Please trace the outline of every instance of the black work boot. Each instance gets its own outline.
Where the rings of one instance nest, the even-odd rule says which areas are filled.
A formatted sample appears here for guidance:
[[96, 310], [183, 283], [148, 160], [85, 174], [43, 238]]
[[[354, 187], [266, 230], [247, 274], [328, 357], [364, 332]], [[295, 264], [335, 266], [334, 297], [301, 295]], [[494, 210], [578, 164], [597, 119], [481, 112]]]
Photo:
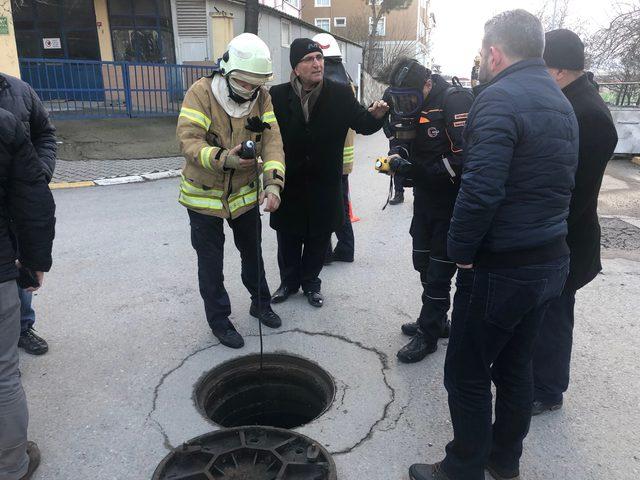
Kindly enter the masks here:
[[562, 407], [563, 403], [562, 400], [558, 403], [548, 403], [535, 400], [532, 405], [532, 416], [536, 416], [541, 414], [558, 410]]
[[30, 480], [36, 470], [40, 464], [41, 460], [41, 454], [39, 449], [36, 443], [29, 441], [28, 440], [26, 449], [29, 460], [28, 468], [27, 473], [19, 480]]
[[212, 333], [217, 337], [221, 344], [226, 346], [230, 348], [238, 349], [244, 347], [244, 341], [241, 335], [237, 331], [231, 322], [227, 320], [227, 322], [218, 327], [218, 326], [212, 329]]
[[398, 360], [403, 363], [413, 363], [418, 362], [425, 358], [429, 354], [434, 353], [437, 349], [437, 339], [433, 339], [424, 335], [420, 329], [408, 344], [398, 351], [397, 356]]
[[404, 202], [404, 193], [402, 192], [397, 191], [394, 196], [389, 202], [390, 205], [395, 205], [400, 204]]
[[45, 354], [48, 350], [48, 345], [46, 341], [35, 333], [35, 331], [31, 326], [29, 329], [21, 333], [19, 338], [18, 347], [23, 349], [26, 352], [33, 355], [40, 355]]
[[409, 475], [411, 480], [451, 480], [449, 476], [448, 476], [442, 471], [440, 462], [435, 464], [417, 464], [411, 465], [409, 471]]
[[269, 304], [265, 305], [262, 305], [262, 312], [258, 315], [258, 305], [252, 303], [250, 309], [250, 315], [260, 320], [262, 324], [268, 327], [273, 328], [277, 328], [281, 327], [282, 323], [281, 319], [278, 314], [274, 312]]
[[[401, 327], [402, 332], [406, 335], [411, 337], [415, 336], [418, 331], [419, 327], [419, 322], [415, 321], [417, 322], [412, 322], [404, 324]], [[450, 332], [450, 327], [451, 323], [449, 319], [445, 322], [445, 326], [439, 338], [449, 338]]]
[[307, 291], [309, 292], [304, 292], [304, 294], [307, 298], [309, 304], [313, 306], [318, 308], [322, 307], [324, 302], [324, 298], [322, 294], [319, 292], [315, 292]]

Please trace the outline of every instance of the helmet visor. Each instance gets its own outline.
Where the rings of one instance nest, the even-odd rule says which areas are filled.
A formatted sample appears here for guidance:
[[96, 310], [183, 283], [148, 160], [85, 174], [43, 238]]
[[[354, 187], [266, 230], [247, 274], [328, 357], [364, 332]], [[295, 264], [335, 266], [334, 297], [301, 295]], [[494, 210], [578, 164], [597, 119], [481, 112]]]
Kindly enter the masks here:
[[411, 117], [416, 115], [420, 110], [424, 101], [422, 91], [410, 88], [390, 88], [388, 91], [391, 103], [391, 107], [394, 114], [403, 117]]

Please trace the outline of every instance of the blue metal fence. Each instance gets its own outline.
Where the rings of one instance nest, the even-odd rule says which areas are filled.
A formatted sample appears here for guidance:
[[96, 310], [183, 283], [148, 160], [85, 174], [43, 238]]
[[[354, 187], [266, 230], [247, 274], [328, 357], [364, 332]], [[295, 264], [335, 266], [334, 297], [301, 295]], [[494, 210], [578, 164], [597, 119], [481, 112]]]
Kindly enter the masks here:
[[187, 90], [195, 81], [211, 72], [211, 67], [206, 66], [73, 60], [23, 58], [19, 60], [22, 79], [31, 85], [50, 111], [53, 117], [70, 119], [91, 118], [157, 116], [174, 115], [179, 111], [181, 103]]

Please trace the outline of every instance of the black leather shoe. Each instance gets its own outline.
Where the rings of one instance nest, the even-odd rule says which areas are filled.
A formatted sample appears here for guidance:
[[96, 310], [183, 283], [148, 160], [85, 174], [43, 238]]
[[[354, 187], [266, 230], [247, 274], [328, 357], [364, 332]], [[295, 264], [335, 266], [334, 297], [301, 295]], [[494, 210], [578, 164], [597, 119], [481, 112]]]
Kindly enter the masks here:
[[437, 349], [437, 339], [428, 338], [420, 331], [411, 339], [411, 341], [397, 352], [397, 356], [398, 360], [403, 363], [413, 363], [418, 362], [425, 358], [429, 354], [434, 353]]
[[324, 300], [322, 294], [319, 292], [306, 292], [304, 293], [308, 300], [309, 304], [313, 306], [318, 308], [323, 306], [323, 302]]
[[285, 301], [291, 295], [297, 292], [298, 288], [294, 290], [284, 285], [280, 285], [280, 287], [276, 290], [272, 296], [271, 301], [273, 303], [280, 303]]
[[561, 401], [558, 403], [547, 403], [539, 401], [534, 401], [532, 405], [532, 416], [536, 416], [541, 414], [558, 410], [562, 408], [563, 402]]
[[450, 480], [450, 477], [448, 476], [442, 471], [440, 462], [435, 464], [417, 464], [411, 465], [409, 471], [409, 475], [411, 480]]
[[394, 198], [389, 201], [390, 206], [391, 205], [395, 205], [400, 204], [404, 202], [404, 193], [402, 192], [395, 192]]
[[506, 471], [490, 464], [487, 464], [485, 468], [491, 475], [495, 480], [519, 480], [520, 478], [518, 470], [512, 471]]
[[28, 468], [27, 473], [19, 480], [30, 480], [41, 462], [41, 454], [39, 449], [36, 443], [29, 441], [28, 440], [26, 449], [29, 460]]
[[[408, 336], [414, 336], [418, 333], [419, 326], [418, 322], [412, 322], [401, 325], [402, 334], [403, 333]], [[447, 320], [443, 331], [440, 336], [440, 338], [449, 338], [450, 332], [450, 326], [451, 324], [449, 320]]]
[[259, 316], [258, 311], [258, 305], [252, 304], [250, 308], [250, 315], [260, 320], [262, 324], [268, 327], [273, 328], [277, 328], [281, 327], [282, 323], [281, 319], [272, 309], [268, 304], [265, 308], [263, 305], [262, 312]]
[[33, 328], [29, 328], [28, 330], [20, 334], [18, 345], [19, 348], [21, 348], [28, 353], [34, 355], [40, 355], [45, 354], [48, 350], [48, 345], [46, 341], [42, 338], [36, 334]]
[[226, 346], [230, 348], [238, 349], [244, 347], [244, 341], [241, 335], [237, 331], [231, 322], [227, 322], [229, 323], [224, 327], [217, 328], [212, 330], [213, 334], [217, 337], [221, 344]]

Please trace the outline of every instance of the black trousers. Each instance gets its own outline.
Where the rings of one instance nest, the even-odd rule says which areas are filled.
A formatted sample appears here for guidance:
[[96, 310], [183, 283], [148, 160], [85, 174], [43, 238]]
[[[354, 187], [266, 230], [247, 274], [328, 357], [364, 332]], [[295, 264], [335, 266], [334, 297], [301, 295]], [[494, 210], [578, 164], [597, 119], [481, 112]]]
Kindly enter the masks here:
[[[224, 286], [223, 263], [225, 238], [223, 224], [223, 219], [198, 213], [188, 210], [191, 227], [191, 243], [197, 254], [199, 287], [204, 302], [206, 317], [210, 327], [216, 329], [224, 328], [228, 323], [228, 316], [232, 313], [228, 294]], [[257, 227], [256, 222], [260, 222], [258, 208], [254, 208], [235, 219], [229, 219], [228, 223], [232, 230], [236, 247], [240, 253], [241, 259], [241, 276], [243, 283], [251, 295], [252, 303], [258, 304], [258, 261], [260, 265], [261, 276], [260, 281], [260, 289], [261, 307], [265, 308], [270, 305], [270, 292], [265, 276], [261, 248], [261, 231]]]
[[332, 249], [331, 242], [329, 240], [327, 254], [333, 253], [332, 252], [341, 257], [354, 258], [355, 242], [354, 234], [351, 222], [349, 208], [349, 188], [348, 175], [342, 175], [342, 191], [345, 216], [345, 223], [335, 233], [338, 240], [335, 249]]
[[429, 337], [437, 339], [445, 326], [450, 305], [450, 297], [451, 281], [456, 271], [455, 263], [448, 259], [446, 249], [448, 231], [450, 223], [450, 217], [447, 212], [434, 211], [434, 207], [430, 205], [424, 195], [419, 189], [414, 187], [414, 211], [410, 231], [412, 237], [413, 249], [412, 259], [415, 270], [419, 272], [423, 288], [422, 299], [422, 307], [418, 322], [423, 333]]
[[301, 287], [304, 292], [320, 292], [321, 286], [321, 281], [318, 276], [322, 270], [331, 233], [308, 237], [295, 235], [278, 231], [277, 235], [278, 247], [278, 260], [281, 280], [281, 284], [286, 286], [295, 291]]
[[568, 389], [570, 374], [570, 366], [574, 320], [574, 311], [576, 291], [565, 289], [561, 296], [551, 301], [542, 324], [536, 344], [533, 360], [534, 388], [534, 399], [546, 403], [558, 403], [562, 402], [564, 392]]
[[[458, 270], [451, 331], [445, 364], [445, 383], [455, 438], [447, 446], [443, 469], [450, 478], [458, 480], [484, 480], [484, 467], [488, 460], [497, 467], [506, 471], [518, 471], [523, 441], [529, 429], [533, 396], [533, 378], [531, 364], [537, 334], [550, 301], [561, 295], [569, 268], [569, 257], [565, 256], [543, 264], [514, 268]], [[492, 380], [496, 387], [495, 420], [492, 426]]]

